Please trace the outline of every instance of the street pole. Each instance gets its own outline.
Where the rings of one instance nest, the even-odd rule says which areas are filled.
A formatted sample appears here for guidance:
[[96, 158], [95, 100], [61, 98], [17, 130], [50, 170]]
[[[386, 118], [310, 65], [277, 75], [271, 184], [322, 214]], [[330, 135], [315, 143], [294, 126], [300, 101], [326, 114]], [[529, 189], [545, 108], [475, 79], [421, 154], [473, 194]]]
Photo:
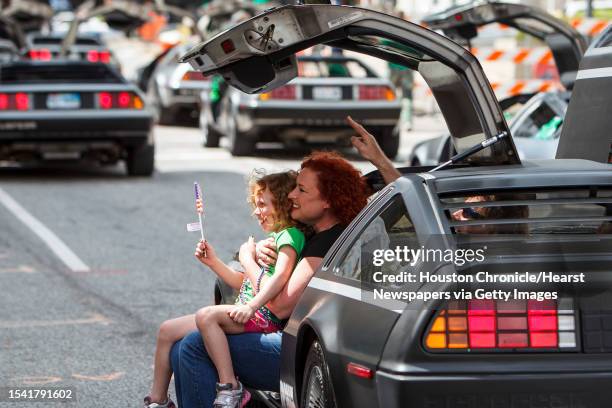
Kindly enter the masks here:
[[586, 0], [586, 17], [591, 18], [593, 17], [593, 3], [592, 5], [593, 0]]

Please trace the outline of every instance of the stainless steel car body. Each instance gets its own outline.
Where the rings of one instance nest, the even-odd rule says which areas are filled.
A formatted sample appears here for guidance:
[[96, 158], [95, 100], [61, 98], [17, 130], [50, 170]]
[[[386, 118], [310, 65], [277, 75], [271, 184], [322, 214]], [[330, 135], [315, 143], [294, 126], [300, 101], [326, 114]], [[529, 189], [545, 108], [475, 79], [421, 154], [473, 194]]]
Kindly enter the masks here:
[[179, 109], [183, 109], [193, 112], [198, 112], [200, 104], [200, 92], [210, 92], [210, 78], [206, 78], [185, 64], [178, 64], [178, 57], [188, 50], [193, 45], [185, 44], [180, 44], [171, 48], [156, 64], [155, 68], [151, 74], [147, 89], [148, 101], [157, 110], [158, 120], [165, 124], [173, 121]]
[[[200, 126], [207, 134], [212, 131], [228, 136], [231, 143], [240, 143], [239, 139], [249, 138], [248, 142], [253, 144], [259, 141], [290, 143], [295, 140], [318, 143], [333, 143], [345, 146], [354, 132], [346, 126], [346, 116], [350, 115], [381, 137], [381, 146], [390, 139], [400, 137], [395, 133], [401, 107], [401, 103], [393, 90], [393, 86], [389, 80], [377, 77], [371, 69], [356, 59], [342, 56], [313, 56], [298, 56], [298, 65], [306, 64], [344, 67], [350, 65], [361, 70], [362, 76], [357, 76], [349, 69], [341, 76], [322, 74], [322, 70], [316, 69], [314, 74], [306, 76], [298, 76], [287, 85], [293, 87], [295, 95], [291, 98], [275, 99], [273, 94], [257, 95], [248, 94], [234, 88], [228, 88], [217, 119], [213, 114], [213, 110], [207, 94], [202, 92], [202, 109], [200, 117]], [[360, 99], [360, 87], [374, 87], [388, 90], [390, 96], [386, 98], [364, 100]], [[389, 155], [395, 156], [398, 147], [395, 147]]]
[[[599, 323], [612, 321], [609, 274], [612, 258], [608, 237], [598, 237], [599, 228], [612, 226], [612, 182], [610, 165], [583, 160], [519, 161], [511, 137], [504, 142], [470, 158], [465, 164], [433, 172], [413, 168], [403, 169], [403, 176], [386, 187], [380, 174], [372, 174], [369, 180], [378, 192], [347, 228], [327, 254], [317, 272], [302, 295], [284, 331], [281, 355], [280, 402], [263, 393], [269, 407], [403, 407], [555, 406], [599, 408], [612, 398], [611, 343], [603, 343], [611, 331]], [[528, 263], [534, 267], [543, 259], [523, 253], [522, 249], [542, 242], [569, 247], [572, 253], [549, 249], [542, 255], [564, 272], [586, 268], [601, 274], [588, 288], [601, 296], [599, 305], [581, 310], [580, 315], [572, 308], [574, 341], [571, 349], [517, 348], [504, 350], [474, 349], [432, 351], [424, 343], [436, 312], [422, 300], [406, 303], [374, 301], [370, 288], [362, 280], [365, 242], [372, 242], [370, 249], [392, 248], [392, 244], [425, 245], [432, 236], [441, 237], [443, 248], [454, 247], [462, 226], [504, 226], [508, 224], [526, 225], [529, 233], [515, 236], [512, 257], [505, 253], [497, 260], [511, 268]], [[458, 151], [507, 131], [501, 109], [480, 66], [471, 54], [450, 40], [418, 26], [377, 12], [344, 6], [303, 5], [275, 8], [218, 36], [193, 50], [183, 58], [205, 73], [219, 72], [233, 85], [249, 93], [267, 92], [290, 81], [298, 71], [292, 54], [317, 42], [359, 51], [418, 69], [434, 91]], [[450, 214], [456, 209], [477, 206], [467, 198], [491, 196], [491, 200], [476, 205], [488, 207], [528, 206], [528, 216], [458, 220]], [[311, 346], [320, 343], [325, 358], [315, 373], [306, 367]], [[449, 288], [449, 284], [417, 284], [407, 286], [418, 292]], [[389, 38], [416, 51], [407, 55], [391, 44], [375, 40], [374, 35]], [[309, 386], [313, 374], [321, 392], [331, 389], [327, 394], [304, 395]], [[455, 267], [437, 263], [430, 269], [441, 276]], [[560, 205], [567, 212], [557, 215], [540, 208]], [[610, 142], [599, 137], [596, 148], [609, 152]], [[267, 35], [263, 41], [252, 42], [253, 31]], [[563, 236], [563, 228], [583, 234], [579, 237]], [[487, 235], [480, 242], [495, 244], [494, 235]], [[534, 236], [544, 232], [562, 235], [545, 238]], [[555, 199], [548, 195], [552, 189], [561, 195]], [[568, 190], [578, 190], [578, 195], [567, 196]], [[501, 198], [505, 194], [512, 194], [511, 202]], [[534, 196], [520, 198], [526, 191]], [[585, 266], [584, 260], [597, 260]], [[600, 97], [609, 99], [610, 92]]]
[[31, 53], [43, 49], [49, 53], [49, 60], [61, 58], [64, 58], [70, 61], [87, 61], [92, 57], [87, 55], [90, 51], [98, 53], [95, 55], [96, 61], [91, 62], [98, 62], [98, 58], [99, 53], [108, 53], [108, 64], [112, 65], [117, 70], [121, 71], [120, 63], [106, 44], [97, 35], [85, 35], [81, 34], [77, 35], [72, 46], [65, 56], [61, 56], [62, 44], [64, 38], [64, 34], [45, 34], [38, 32], [30, 33], [26, 36], [27, 49], [30, 58], [34, 59]]
[[[153, 170], [154, 141], [152, 131], [152, 115], [143, 104], [144, 96], [141, 91], [106, 64], [60, 60], [51, 62], [23, 61], [3, 65], [0, 75], [0, 92], [4, 99], [4, 105], [0, 111], [0, 159], [21, 162], [57, 159], [65, 160], [88, 159], [106, 164], [126, 160], [130, 174], [150, 175]], [[28, 101], [22, 107], [11, 106], [10, 98], [17, 98], [17, 94]], [[109, 104], [105, 109], [101, 104], [101, 95], [105, 95]], [[118, 106], [120, 97], [124, 98], [124, 106]]]
[[[446, 35], [466, 45], [470, 44], [471, 39], [477, 36], [477, 28], [493, 23], [503, 23], [545, 42], [550, 48], [563, 84], [568, 90], [572, 89], [580, 61], [586, 49], [586, 42], [580, 33], [567, 23], [538, 8], [526, 5], [494, 2], [486, 3], [477, 2], [459, 6], [454, 6], [442, 12], [426, 17], [423, 21], [432, 29], [441, 30]], [[533, 159], [554, 158], [558, 141], [559, 131], [549, 141], [536, 137], [542, 126], [557, 116], [562, 120], [556, 126], [560, 130], [569, 97], [567, 91], [558, 91], [558, 96], [548, 92], [543, 96], [534, 96], [513, 118], [509, 126], [522, 159]], [[414, 147], [407, 161], [412, 165], [432, 165], [447, 160], [453, 152], [448, 134], [421, 142]], [[548, 114], [541, 113], [548, 108]], [[530, 127], [530, 122], [538, 124]]]
[[[570, 92], [566, 91], [539, 93], [530, 98], [510, 120], [509, 127], [521, 160], [536, 159], [546, 159], [555, 158], [563, 121], [570, 97]], [[448, 159], [455, 152], [450, 148], [449, 135], [443, 135], [417, 143], [410, 153], [407, 163], [414, 166], [426, 166], [435, 165]]]

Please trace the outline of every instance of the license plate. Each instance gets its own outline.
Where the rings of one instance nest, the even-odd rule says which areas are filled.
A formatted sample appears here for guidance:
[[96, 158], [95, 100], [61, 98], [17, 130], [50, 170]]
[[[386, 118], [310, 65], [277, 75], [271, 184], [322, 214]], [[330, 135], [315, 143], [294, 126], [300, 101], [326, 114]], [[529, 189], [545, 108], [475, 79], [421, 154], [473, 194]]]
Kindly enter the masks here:
[[52, 94], [48, 94], [47, 99], [47, 107], [50, 109], [77, 109], [81, 107], [81, 99], [79, 93], [54, 93]]
[[342, 100], [342, 89], [339, 87], [313, 87], [313, 99], [320, 100]]

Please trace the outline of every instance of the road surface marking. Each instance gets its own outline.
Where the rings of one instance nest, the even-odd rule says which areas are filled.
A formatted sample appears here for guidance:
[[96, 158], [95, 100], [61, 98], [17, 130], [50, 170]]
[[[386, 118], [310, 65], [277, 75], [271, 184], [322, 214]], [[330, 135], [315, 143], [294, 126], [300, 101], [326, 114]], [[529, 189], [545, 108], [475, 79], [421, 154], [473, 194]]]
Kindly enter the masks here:
[[72, 374], [72, 378], [80, 380], [97, 381], [112, 381], [120, 378], [124, 376], [126, 374], [123, 372], [117, 372], [109, 374], [106, 375], [90, 376], [78, 374]]
[[17, 202], [7, 193], [0, 187], [0, 202], [17, 218], [33, 231], [60, 259], [66, 266], [74, 272], [89, 272], [90, 268], [56, 235]]
[[19, 265], [18, 267], [6, 268], [0, 268], [0, 273], [35, 273], [36, 271], [33, 267], [26, 265]]
[[58, 320], [34, 320], [26, 321], [28, 320], [12, 321], [0, 320], [0, 329], [20, 328], [43, 327], [48, 327], [70, 325], [95, 324], [110, 325], [111, 320], [99, 314], [93, 314], [91, 318]]

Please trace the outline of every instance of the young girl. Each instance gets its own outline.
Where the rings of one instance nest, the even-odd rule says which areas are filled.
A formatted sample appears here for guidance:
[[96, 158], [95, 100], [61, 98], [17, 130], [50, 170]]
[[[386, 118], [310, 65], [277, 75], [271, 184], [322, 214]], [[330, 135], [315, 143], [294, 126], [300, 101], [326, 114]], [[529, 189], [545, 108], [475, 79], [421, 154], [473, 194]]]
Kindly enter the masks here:
[[[226, 283], [240, 292], [235, 305], [223, 305], [204, 307], [195, 314], [166, 321], [160, 326], [155, 357], [154, 381], [150, 396], [145, 398], [145, 408], [172, 408], [176, 405], [166, 397], [171, 375], [169, 352], [174, 343], [196, 328], [201, 332], [208, 354], [218, 370], [217, 398], [214, 404], [215, 408], [241, 408], [248, 402], [250, 395], [235, 378], [226, 335], [253, 332], [271, 333], [282, 329], [281, 322], [265, 305], [277, 295], [288, 280], [297, 262], [305, 241], [304, 235], [290, 218], [291, 204], [288, 193], [295, 188], [297, 173], [290, 171], [261, 177], [253, 176], [249, 183], [249, 201], [254, 210], [253, 214], [257, 219], [262, 229], [275, 239], [278, 255], [275, 267], [261, 268], [247, 254], [256, 252], [253, 238], [241, 246], [239, 258], [246, 272], [238, 272], [229, 267], [218, 258], [214, 248], [206, 241], [199, 241], [195, 255], [200, 261], [211, 269]], [[259, 287], [264, 275], [268, 277], [263, 286]]]

